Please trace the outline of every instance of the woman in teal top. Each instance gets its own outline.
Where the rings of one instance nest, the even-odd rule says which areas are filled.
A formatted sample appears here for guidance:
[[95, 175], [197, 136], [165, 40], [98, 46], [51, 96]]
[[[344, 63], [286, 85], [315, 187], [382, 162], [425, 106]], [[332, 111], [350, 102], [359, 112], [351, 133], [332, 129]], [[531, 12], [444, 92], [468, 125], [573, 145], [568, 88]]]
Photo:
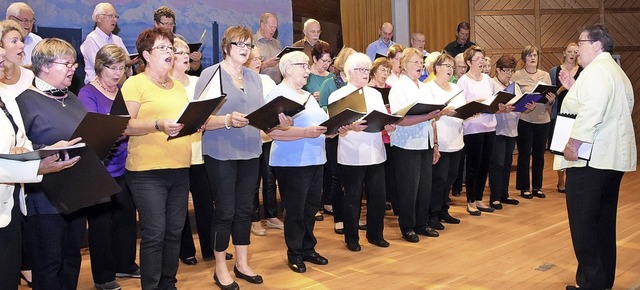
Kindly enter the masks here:
[[328, 69], [332, 61], [334, 53], [332, 47], [328, 43], [322, 42], [318, 42], [311, 51], [313, 63], [310, 68], [311, 72], [308, 77], [306, 85], [303, 86], [303, 89], [313, 94], [317, 101], [320, 97], [320, 89], [324, 81], [333, 77], [333, 73], [328, 72]]

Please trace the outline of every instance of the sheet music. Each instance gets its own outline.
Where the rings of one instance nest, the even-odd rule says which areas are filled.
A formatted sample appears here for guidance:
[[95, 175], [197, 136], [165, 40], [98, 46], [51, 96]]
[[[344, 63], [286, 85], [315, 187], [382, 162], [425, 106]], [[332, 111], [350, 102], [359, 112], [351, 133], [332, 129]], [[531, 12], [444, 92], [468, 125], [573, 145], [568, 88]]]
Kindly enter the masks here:
[[[560, 155], [564, 155], [563, 153], [564, 149], [570, 138], [570, 134], [573, 126], [575, 122], [575, 115], [559, 114], [558, 113], [550, 147], [550, 151], [555, 154]], [[578, 159], [589, 160], [591, 155], [592, 147], [592, 143], [582, 143], [578, 150]]]

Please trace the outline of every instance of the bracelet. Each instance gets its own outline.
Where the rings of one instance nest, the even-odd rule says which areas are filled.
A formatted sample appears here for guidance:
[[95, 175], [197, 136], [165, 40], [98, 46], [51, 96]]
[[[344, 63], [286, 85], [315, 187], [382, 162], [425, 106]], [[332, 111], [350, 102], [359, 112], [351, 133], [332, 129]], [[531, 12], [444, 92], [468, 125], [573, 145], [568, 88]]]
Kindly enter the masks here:
[[224, 121], [224, 125], [227, 130], [231, 129], [231, 126], [229, 125], [229, 121], [228, 121], [230, 117], [230, 114], [226, 114], [225, 117]]
[[158, 123], [158, 119], [156, 119], [154, 123], [154, 126], [157, 131], [161, 131]]

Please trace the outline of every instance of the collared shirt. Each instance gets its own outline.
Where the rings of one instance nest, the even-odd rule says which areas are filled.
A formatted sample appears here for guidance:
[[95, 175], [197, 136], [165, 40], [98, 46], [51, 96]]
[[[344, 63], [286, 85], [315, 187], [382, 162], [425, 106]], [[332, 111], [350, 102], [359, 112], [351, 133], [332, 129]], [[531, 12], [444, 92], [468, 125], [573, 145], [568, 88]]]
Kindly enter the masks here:
[[372, 61], [374, 61], [376, 56], [376, 53], [387, 56], [387, 52], [389, 48], [389, 47], [396, 43], [391, 40], [390, 40], [388, 44], [385, 44], [383, 40], [380, 37], [379, 39], [375, 41], [368, 45], [366, 52], [367, 56], [369, 56]]
[[[495, 91], [493, 82], [489, 76], [483, 73], [480, 81], [472, 80], [466, 73], [458, 80], [457, 85], [464, 91], [466, 103], [479, 99], [485, 100], [493, 95]], [[464, 135], [489, 132], [495, 131], [496, 127], [496, 119], [494, 114], [481, 113], [465, 120], [463, 124], [464, 126]]]
[[[463, 120], [459, 118], [444, 115], [435, 122], [437, 129], [439, 149], [440, 152], [456, 152], [464, 148], [463, 131]], [[461, 89], [455, 84], [450, 84], [451, 88], [448, 92], [437, 85], [435, 81], [431, 81], [425, 84], [435, 99], [434, 103], [439, 104], [444, 103], [460, 92]], [[453, 99], [449, 105], [457, 107], [465, 104], [465, 100], [463, 96], [458, 96]]]
[[472, 46], [476, 44], [468, 40], [465, 44], [461, 44], [456, 41], [458, 40], [454, 40], [454, 41], [448, 44], [444, 49], [447, 53], [453, 57], [455, 57], [457, 54], [462, 53], [467, 49]]
[[92, 32], [88, 34], [85, 40], [80, 47], [80, 49], [83, 55], [85, 64], [85, 84], [90, 82], [95, 79], [96, 76], [94, 67], [96, 55], [99, 49], [108, 44], [115, 44], [120, 47], [124, 49], [128, 55], [128, 51], [121, 38], [114, 34], [108, 35], [101, 30], [102, 29], [96, 27]]
[[[372, 133], [363, 131], [359, 132], [349, 131], [346, 135], [339, 137], [337, 153], [338, 163], [343, 165], [356, 166], [362, 166], [379, 164], [386, 161], [386, 153], [381, 132], [376, 132]], [[383, 102], [381, 94], [376, 89], [366, 86], [362, 88], [367, 112], [378, 111], [386, 114], [387, 110]], [[332, 93], [329, 97], [329, 104], [337, 101], [345, 97], [358, 88], [349, 83], [348, 84]]]
[[[259, 30], [254, 36], [254, 45], [260, 49], [261, 57], [263, 61], [274, 57], [278, 55], [283, 48], [282, 44], [279, 40], [275, 38], [267, 39], [263, 37]], [[273, 79], [276, 84], [281, 83], [282, 79], [281, 73], [278, 65], [266, 68], [264, 66], [259, 73], [269, 75]]]
[[[518, 123], [521, 113], [517, 112], [511, 112], [505, 113], [495, 114], [496, 122], [496, 136], [517, 137], [518, 135]], [[495, 91], [504, 90], [506, 87], [498, 80], [497, 76], [491, 79], [495, 82], [494, 83]], [[516, 97], [521, 97], [522, 93], [519, 86], [515, 86], [515, 93]]]
[[576, 140], [592, 144], [592, 151], [590, 161], [581, 160], [575, 161], [568, 161], [558, 154], [554, 158], [554, 170], [572, 167], [583, 167], [588, 166], [592, 168], [627, 172], [636, 170], [637, 156], [633, 124], [631, 113], [634, 103], [634, 93], [632, 85], [626, 74], [606, 51], [596, 56], [594, 60], [586, 66], [568, 92], [563, 101], [560, 113], [576, 114], [575, 122], [571, 130], [570, 137]]
[[[434, 148], [434, 134], [432, 124], [433, 119], [408, 126], [397, 126], [395, 131], [390, 134], [392, 146], [396, 146], [408, 150], [426, 150]], [[426, 103], [434, 103], [435, 101], [431, 93], [426, 87], [424, 83], [420, 82], [416, 85], [410, 78], [403, 74], [392, 87], [389, 93], [390, 108], [391, 112], [396, 112], [415, 102]]]
[[30, 33], [25, 37], [23, 42], [25, 46], [24, 49], [24, 53], [25, 55], [23, 59], [22, 65], [25, 66], [31, 65], [31, 55], [32, 51], [37, 43], [38, 43], [43, 40], [42, 39], [41, 37], [33, 33]]

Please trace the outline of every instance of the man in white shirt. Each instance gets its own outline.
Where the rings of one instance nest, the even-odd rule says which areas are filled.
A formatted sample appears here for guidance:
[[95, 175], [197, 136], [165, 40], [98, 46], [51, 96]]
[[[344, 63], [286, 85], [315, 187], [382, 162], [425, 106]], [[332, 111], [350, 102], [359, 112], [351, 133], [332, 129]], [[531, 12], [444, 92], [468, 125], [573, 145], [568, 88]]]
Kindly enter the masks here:
[[34, 17], [34, 13], [30, 6], [23, 2], [15, 2], [8, 7], [6, 11], [6, 19], [17, 21], [24, 30], [27, 35], [25, 37], [23, 41], [24, 45], [25, 45], [24, 50], [25, 56], [22, 65], [27, 67], [31, 67], [31, 53], [36, 44], [42, 40], [42, 38], [31, 31], [36, 21]]

